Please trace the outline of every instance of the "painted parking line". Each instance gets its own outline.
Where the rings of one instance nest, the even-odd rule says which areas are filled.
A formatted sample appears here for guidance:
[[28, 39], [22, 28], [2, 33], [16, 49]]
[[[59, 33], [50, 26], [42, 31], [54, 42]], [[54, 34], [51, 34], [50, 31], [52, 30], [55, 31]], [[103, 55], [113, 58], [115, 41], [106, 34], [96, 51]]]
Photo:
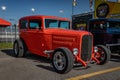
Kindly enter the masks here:
[[112, 68], [104, 70], [91, 73], [79, 76], [78, 76], [71, 78], [65, 80], [80, 80], [91, 77], [98, 75], [107, 73], [112, 72], [118, 70], [120, 70], [120, 67], [114, 67], [116, 68]]

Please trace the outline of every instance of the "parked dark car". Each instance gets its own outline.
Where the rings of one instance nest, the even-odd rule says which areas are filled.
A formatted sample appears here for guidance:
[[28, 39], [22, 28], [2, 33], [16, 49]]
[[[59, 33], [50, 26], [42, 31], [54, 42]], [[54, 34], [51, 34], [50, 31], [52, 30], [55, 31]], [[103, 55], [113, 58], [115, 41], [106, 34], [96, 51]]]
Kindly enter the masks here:
[[88, 29], [92, 34], [93, 32], [94, 38], [94, 45], [100, 45], [98, 44], [104, 45], [108, 48], [109, 48], [112, 53], [119, 53], [120, 55], [120, 19], [108, 19], [104, 18], [102, 19], [93, 19], [89, 20], [88, 25]]

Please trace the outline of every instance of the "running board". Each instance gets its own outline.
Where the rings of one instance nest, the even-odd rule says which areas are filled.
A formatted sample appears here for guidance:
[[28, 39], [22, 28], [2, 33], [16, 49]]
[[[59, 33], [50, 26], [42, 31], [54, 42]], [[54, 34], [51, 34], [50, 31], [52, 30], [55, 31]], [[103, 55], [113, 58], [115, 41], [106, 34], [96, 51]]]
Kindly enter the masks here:
[[54, 52], [54, 50], [47, 50], [43, 51], [45, 54], [49, 54]]

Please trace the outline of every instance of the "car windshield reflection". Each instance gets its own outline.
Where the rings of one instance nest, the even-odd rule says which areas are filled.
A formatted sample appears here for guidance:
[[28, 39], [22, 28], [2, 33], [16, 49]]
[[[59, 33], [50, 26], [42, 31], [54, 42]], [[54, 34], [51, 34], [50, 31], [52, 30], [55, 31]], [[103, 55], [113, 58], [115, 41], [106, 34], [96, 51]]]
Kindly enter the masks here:
[[59, 20], [49, 19], [45, 19], [45, 28], [60, 28], [69, 29], [70, 25], [70, 22], [68, 21]]

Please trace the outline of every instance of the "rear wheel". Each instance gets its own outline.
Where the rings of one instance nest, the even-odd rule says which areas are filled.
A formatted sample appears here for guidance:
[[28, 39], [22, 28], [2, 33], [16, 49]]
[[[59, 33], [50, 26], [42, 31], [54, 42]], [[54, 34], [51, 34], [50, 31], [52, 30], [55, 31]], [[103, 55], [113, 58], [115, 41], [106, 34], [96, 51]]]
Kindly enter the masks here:
[[96, 47], [98, 48], [98, 51], [99, 52], [95, 53], [95, 57], [101, 62], [99, 64], [101, 65], [107, 63], [110, 59], [111, 54], [110, 50], [106, 47], [102, 45], [97, 45]]
[[15, 57], [21, 57], [25, 56], [27, 50], [25, 45], [23, 41], [20, 39], [19, 40], [15, 40], [13, 48]]
[[73, 67], [73, 56], [70, 50], [66, 48], [59, 48], [55, 50], [53, 54], [52, 61], [53, 69], [54, 67], [55, 71], [61, 74], [69, 72]]

